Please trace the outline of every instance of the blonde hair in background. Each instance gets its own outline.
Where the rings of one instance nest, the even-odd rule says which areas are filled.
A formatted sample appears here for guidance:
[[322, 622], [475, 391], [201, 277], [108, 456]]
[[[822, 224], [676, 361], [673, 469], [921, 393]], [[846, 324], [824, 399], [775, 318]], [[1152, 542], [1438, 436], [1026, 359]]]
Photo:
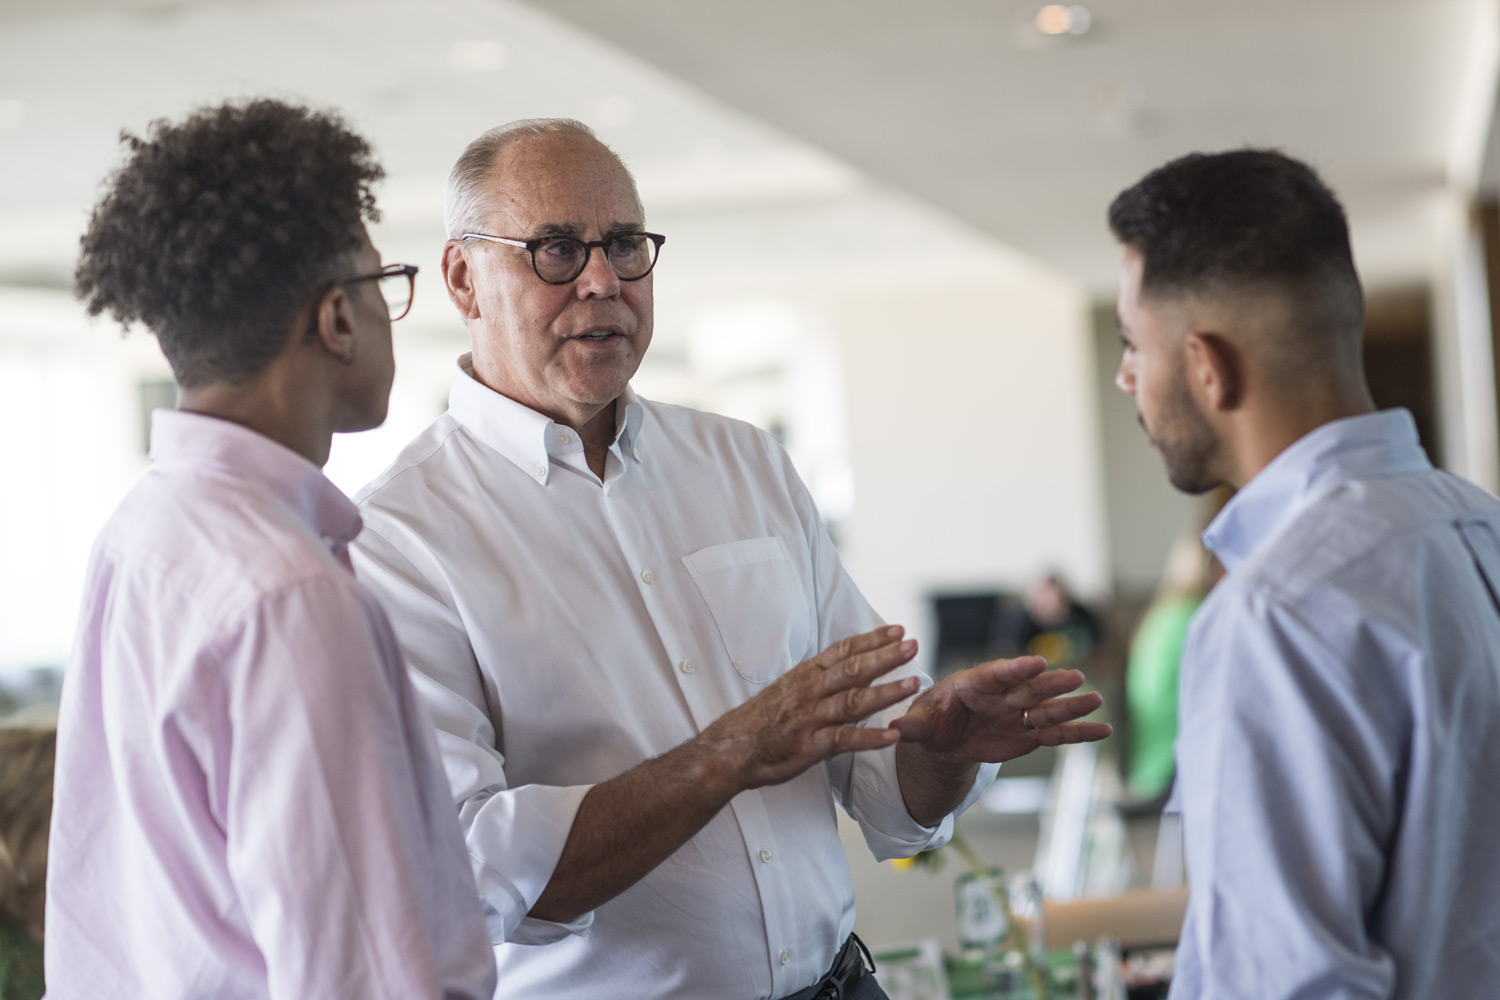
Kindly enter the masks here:
[[1204, 496], [1196, 518], [1180, 532], [1174, 541], [1164, 567], [1157, 598], [1178, 598], [1203, 599], [1223, 573], [1217, 561], [1201, 542], [1201, 534], [1232, 496], [1234, 491], [1227, 487], [1221, 487]]
[[44, 897], [56, 743], [56, 722], [0, 725], [0, 918], [32, 930], [40, 930], [41, 901]]

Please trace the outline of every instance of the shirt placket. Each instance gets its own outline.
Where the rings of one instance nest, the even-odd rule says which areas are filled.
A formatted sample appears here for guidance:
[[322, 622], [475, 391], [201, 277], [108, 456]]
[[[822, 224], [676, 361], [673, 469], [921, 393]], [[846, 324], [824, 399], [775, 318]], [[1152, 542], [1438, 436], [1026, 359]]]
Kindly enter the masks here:
[[643, 521], [635, 502], [640, 492], [641, 471], [612, 448], [606, 468], [602, 500], [603, 509], [617, 543], [631, 571], [643, 604], [669, 658], [674, 680], [689, 709], [697, 730], [701, 732], [729, 708], [722, 694], [706, 673], [700, 673], [699, 661], [703, 656], [691, 634], [677, 625], [684, 606], [683, 595], [672, 592], [684, 574], [676, 572], [677, 567], [664, 565], [672, 548], [664, 543], [660, 528]]
[[[691, 632], [677, 625], [694, 595], [677, 591], [693, 584], [681, 565], [665, 565], [672, 549], [660, 540], [670, 537], [670, 526], [651, 522], [649, 507], [642, 507], [644, 470], [638, 452], [628, 458], [612, 448], [603, 485], [603, 506], [615, 538], [634, 575], [643, 603], [671, 660], [673, 677], [699, 732], [717, 720], [731, 706], [709, 672], [699, 668], [706, 655]], [[805, 957], [800, 953], [793, 890], [762, 793], [757, 790], [736, 797], [729, 806], [741, 832], [762, 908], [772, 997], [793, 991], [789, 984], [804, 976]]]
[[769, 996], [781, 996], [792, 992], [823, 971], [807, 972], [809, 940], [800, 930], [799, 914], [793, 904], [795, 887], [785, 859], [781, 854], [763, 792], [757, 791], [735, 797], [730, 804], [751, 859], [751, 866], [765, 921], [766, 943], [772, 986]]

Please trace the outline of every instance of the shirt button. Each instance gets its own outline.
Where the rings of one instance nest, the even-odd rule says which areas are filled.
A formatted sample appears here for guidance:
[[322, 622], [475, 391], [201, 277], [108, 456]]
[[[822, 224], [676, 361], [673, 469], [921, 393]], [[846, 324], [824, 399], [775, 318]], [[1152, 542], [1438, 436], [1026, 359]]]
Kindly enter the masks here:
[[606, 497], [612, 497], [616, 494], [612, 487], [606, 490]]
[[559, 445], [566, 445], [570, 443], [571, 437], [566, 433], [559, 433], [556, 437], [556, 443]]
[[764, 863], [769, 863], [773, 857], [772, 852], [768, 849], [763, 848], [759, 852], [760, 860]]
[[779, 955], [780, 963], [784, 966], [790, 964], [791, 956], [788, 950], [782, 950]]
[[685, 660], [680, 663], [680, 670], [686, 674], [693, 674], [696, 670], [696, 666], [694, 662], [689, 660]]
[[648, 585], [653, 583], [655, 579], [655, 573], [649, 570], [643, 570], [640, 575], [641, 579]]
[[540, 464], [534, 467], [533, 472], [538, 478], [545, 477], [547, 470], [548, 469], [544, 466]]

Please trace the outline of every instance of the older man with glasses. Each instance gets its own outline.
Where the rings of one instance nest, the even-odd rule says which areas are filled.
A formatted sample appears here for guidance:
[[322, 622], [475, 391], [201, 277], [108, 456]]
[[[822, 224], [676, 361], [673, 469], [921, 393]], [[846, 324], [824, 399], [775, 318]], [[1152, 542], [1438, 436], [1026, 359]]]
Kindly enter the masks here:
[[384, 175], [369, 146], [334, 116], [265, 100], [208, 108], [126, 140], [128, 154], [90, 220], [76, 282], [92, 313], [144, 324], [156, 335], [181, 390], [180, 408], [152, 414], [151, 469], [116, 511], [93, 548], [77, 642], [66, 671], [60, 715], [45, 923], [47, 995], [59, 1000], [289, 997], [478, 1000], [494, 990], [493, 958], [432, 730], [404, 669], [389, 621], [350, 571], [348, 545], [362, 527], [356, 506], [321, 474], [334, 433], [372, 428], [384, 421], [394, 372], [390, 324], [410, 306], [416, 267], [381, 264], [363, 221], [377, 217], [371, 187]]
[[1109, 727], [1077, 720], [1099, 706], [1097, 695], [1065, 697], [1083, 678], [1033, 658], [989, 664], [944, 680], [903, 710], [924, 684], [900, 628], [884, 626], [850, 581], [788, 457], [768, 434], [735, 420], [641, 399], [628, 385], [652, 339], [652, 270], [666, 237], [648, 232], [633, 180], [618, 158], [577, 121], [535, 119], [493, 129], [466, 148], [449, 178], [443, 272], [449, 296], [467, 323], [473, 348], [456, 371], [449, 410], [357, 497], [367, 520], [355, 561], [390, 609], [418, 688], [434, 717], [500, 964], [500, 997], [882, 997], [855, 938], [852, 883], [835, 824], [835, 801], [857, 820], [877, 858], [905, 857], [945, 842], [956, 814], [979, 796], [999, 762], [1047, 744], [1103, 738]]

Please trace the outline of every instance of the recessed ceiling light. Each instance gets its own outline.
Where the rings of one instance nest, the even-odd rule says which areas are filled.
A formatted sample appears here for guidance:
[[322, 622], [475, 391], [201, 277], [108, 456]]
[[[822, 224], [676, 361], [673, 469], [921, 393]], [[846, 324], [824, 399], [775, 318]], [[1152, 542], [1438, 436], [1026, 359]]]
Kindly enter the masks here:
[[1035, 18], [1035, 26], [1042, 33], [1048, 35], [1061, 35], [1065, 34], [1080, 35], [1084, 34], [1091, 28], [1093, 20], [1091, 13], [1086, 6], [1053, 4], [1040, 8]]
[[457, 41], [452, 43], [448, 47], [447, 59], [449, 68], [458, 72], [496, 72], [503, 68], [507, 60], [508, 53], [504, 43], [491, 39]]

